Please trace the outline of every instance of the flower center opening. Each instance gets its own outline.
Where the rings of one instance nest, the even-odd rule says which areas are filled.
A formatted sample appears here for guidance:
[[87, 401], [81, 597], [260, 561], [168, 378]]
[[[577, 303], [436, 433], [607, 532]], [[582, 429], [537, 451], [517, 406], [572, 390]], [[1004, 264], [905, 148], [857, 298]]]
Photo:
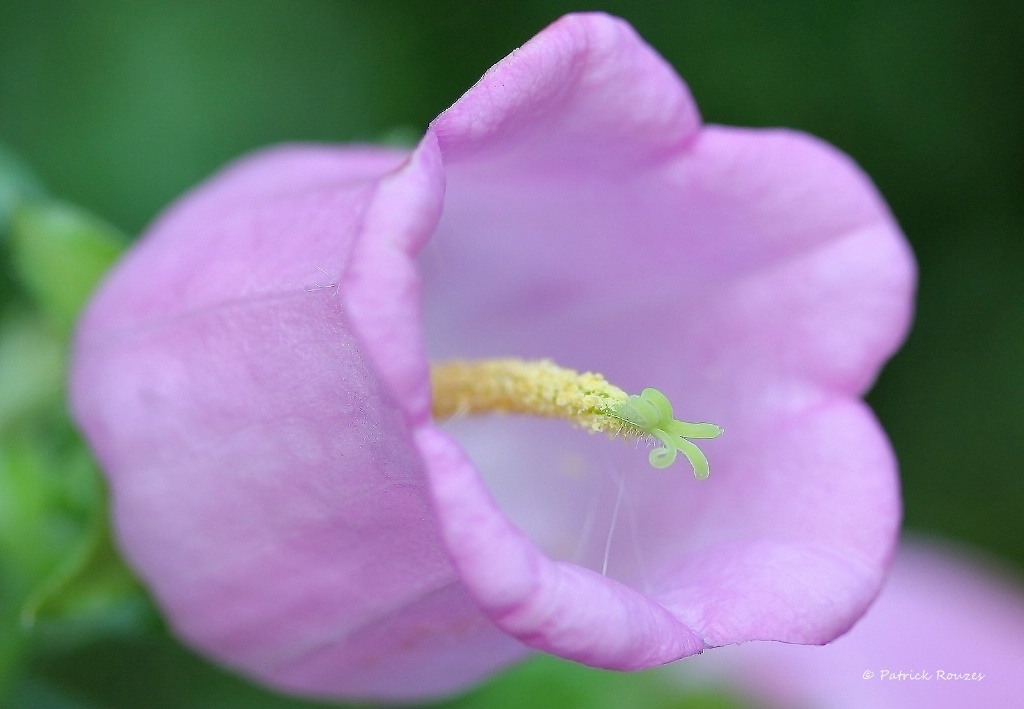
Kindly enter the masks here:
[[430, 368], [433, 394], [433, 416], [440, 420], [464, 416], [498, 413], [562, 419], [591, 433], [603, 432], [627, 440], [657, 441], [662, 445], [649, 452], [649, 463], [656, 468], [667, 468], [681, 452], [689, 461], [697, 478], [704, 479], [710, 474], [708, 460], [698, 446], [689, 439], [713, 439], [724, 431], [713, 423], [693, 423], [674, 419], [671, 403], [658, 389], [646, 388], [638, 395], [629, 395], [597, 373], [577, 371], [559, 366], [549, 360], [529, 360], [504, 358], [468, 361], [457, 360], [435, 364]]

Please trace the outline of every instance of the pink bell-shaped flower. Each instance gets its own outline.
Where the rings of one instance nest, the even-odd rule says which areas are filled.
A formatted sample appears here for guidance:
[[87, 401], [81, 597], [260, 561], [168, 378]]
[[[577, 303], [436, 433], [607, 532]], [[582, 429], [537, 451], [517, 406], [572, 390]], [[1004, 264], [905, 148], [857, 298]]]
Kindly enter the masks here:
[[[875, 188], [850, 159], [817, 139], [791, 131], [706, 127], [679, 76], [620, 19], [592, 14], [566, 16], [500, 62], [434, 123], [411, 153], [375, 147], [283, 146], [248, 156], [196, 188], [161, 216], [99, 289], [78, 327], [71, 382], [72, 410], [109, 477], [119, 543], [180, 636], [197, 649], [267, 684], [309, 695], [406, 700], [439, 695], [463, 687], [535, 648], [599, 667], [631, 669], [660, 665], [720, 645], [760, 639], [823, 644], [849, 628], [876, 595], [901, 521], [896, 465], [885, 435], [860, 397], [907, 332], [915, 271], [907, 245]], [[597, 371], [634, 392], [653, 384], [672, 397], [681, 417], [717, 422], [727, 434], [704, 445], [712, 476], [696, 482], [683, 465], [655, 471], [642, 450], [547, 419], [510, 416], [438, 416], [430, 365], [454, 359], [549, 359], [576, 369]], [[668, 408], [638, 399], [626, 419], [667, 445], [651, 458], [667, 465], [677, 450], [698, 461]]]

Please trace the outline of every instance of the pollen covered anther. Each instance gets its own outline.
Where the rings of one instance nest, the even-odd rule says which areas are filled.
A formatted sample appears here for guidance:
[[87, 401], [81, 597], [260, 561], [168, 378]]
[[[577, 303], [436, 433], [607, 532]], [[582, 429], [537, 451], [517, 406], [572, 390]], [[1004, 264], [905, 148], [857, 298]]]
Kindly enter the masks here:
[[457, 360], [433, 365], [430, 370], [433, 393], [433, 414], [436, 419], [448, 419], [456, 416], [501, 413], [562, 419], [589, 432], [603, 432], [628, 439], [658, 440], [663, 446], [650, 451], [649, 461], [654, 468], [665, 468], [672, 464], [680, 452], [689, 460], [698, 479], [705, 479], [709, 472], [708, 461], [701, 450], [687, 438], [715, 438], [723, 431], [715, 424], [683, 422], [673, 418], [671, 403], [658, 389], [647, 388], [639, 395], [628, 395], [599, 374], [591, 372], [580, 373], [557, 365], [549, 360], [527, 360], [504, 358], [472, 361]]

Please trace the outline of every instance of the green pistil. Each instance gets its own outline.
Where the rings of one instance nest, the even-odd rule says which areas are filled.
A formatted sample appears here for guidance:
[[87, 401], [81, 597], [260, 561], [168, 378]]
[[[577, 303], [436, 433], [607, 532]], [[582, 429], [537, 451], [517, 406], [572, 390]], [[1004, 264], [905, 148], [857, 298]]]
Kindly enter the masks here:
[[663, 447], [656, 448], [649, 453], [649, 462], [654, 467], [660, 469], [670, 466], [675, 460], [679, 452], [689, 460], [697, 479], [706, 479], [709, 474], [709, 464], [706, 457], [697, 445], [687, 439], [713, 439], [724, 431], [716, 424], [684, 422], [673, 418], [673, 409], [666, 396], [656, 388], [646, 388], [638, 395], [630, 395], [626, 401], [613, 406], [612, 413], [625, 423], [639, 430], [643, 435], [655, 438], [662, 443]]

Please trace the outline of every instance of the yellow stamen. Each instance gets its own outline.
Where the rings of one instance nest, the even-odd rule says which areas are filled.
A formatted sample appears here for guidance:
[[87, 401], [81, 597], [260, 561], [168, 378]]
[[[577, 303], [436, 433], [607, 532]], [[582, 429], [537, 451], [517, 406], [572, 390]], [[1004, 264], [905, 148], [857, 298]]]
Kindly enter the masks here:
[[563, 419], [590, 432], [609, 432], [615, 434], [622, 432], [624, 420], [614, 415], [614, 407], [627, 401], [628, 395], [622, 390], [609, 383], [602, 375], [590, 372], [581, 373], [555, 364], [549, 360], [524, 360], [510, 358], [472, 361], [453, 361], [432, 365], [431, 380], [433, 391], [433, 416], [444, 420], [453, 416], [504, 413]]

